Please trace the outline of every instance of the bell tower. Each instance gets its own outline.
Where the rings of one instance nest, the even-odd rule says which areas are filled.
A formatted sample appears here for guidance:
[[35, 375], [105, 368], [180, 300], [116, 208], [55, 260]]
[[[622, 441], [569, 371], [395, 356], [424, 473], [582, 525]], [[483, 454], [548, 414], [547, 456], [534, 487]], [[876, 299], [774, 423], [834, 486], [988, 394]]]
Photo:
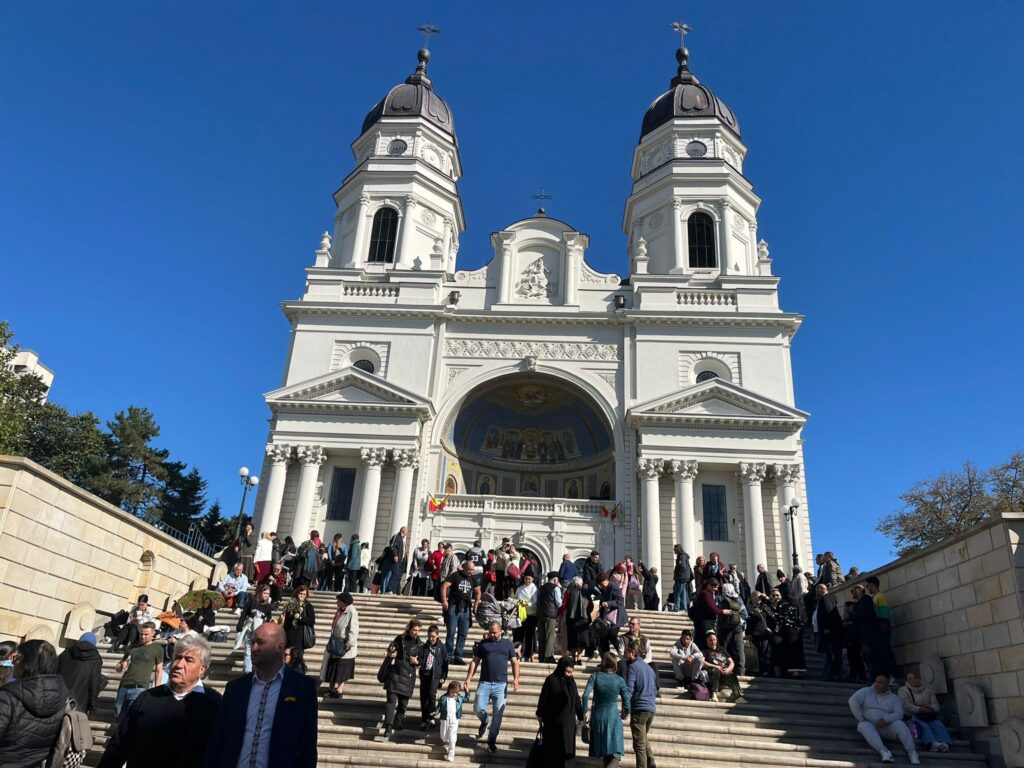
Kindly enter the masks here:
[[425, 271], [441, 272], [450, 277], [454, 272], [460, 234], [465, 230], [465, 220], [456, 185], [462, 171], [452, 112], [446, 101], [436, 94], [426, 70], [431, 54], [425, 47], [417, 53], [417, 68], [405, 81], [392, 88], [367, 114], [359, 137], [351, 145], [357, 165], [334, 195], [337, 209], [330, 267], [361, 270], [367, 273]]
[[[770, 262], [758, 261], [756, 212], [761, 201], [743, 174], [743, 163], [747, 150], [741, 140], [739, 122], [730, 108], [689, 70], [689, 51], [682, 46], [676, 51], [677, 72], [668, 89], [652, 103], [644, 116], [640, 139], [634, 151], [631, 173], [634, 187], [626, 205], [623, 227], [627, 235], [631, 274], [640, 284], [710, 286], [729, 279], [770, 274]], [[679, 23], [673, 26], [684, 35], [690, 28]]]

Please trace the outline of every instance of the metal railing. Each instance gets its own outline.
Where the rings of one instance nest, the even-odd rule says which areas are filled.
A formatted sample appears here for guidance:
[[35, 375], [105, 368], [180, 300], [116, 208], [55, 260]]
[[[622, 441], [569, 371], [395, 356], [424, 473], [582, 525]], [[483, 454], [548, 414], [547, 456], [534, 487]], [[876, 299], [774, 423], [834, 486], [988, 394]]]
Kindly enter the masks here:
[[150, 514], [141, 515], [142, 520], [161, 531], [190, 547], [209, 557], [214, 557], [215, 547], [208, 542], [196, 523], [191, 523], [188, 532], [184, 533], [170, 526], [160, 519]]

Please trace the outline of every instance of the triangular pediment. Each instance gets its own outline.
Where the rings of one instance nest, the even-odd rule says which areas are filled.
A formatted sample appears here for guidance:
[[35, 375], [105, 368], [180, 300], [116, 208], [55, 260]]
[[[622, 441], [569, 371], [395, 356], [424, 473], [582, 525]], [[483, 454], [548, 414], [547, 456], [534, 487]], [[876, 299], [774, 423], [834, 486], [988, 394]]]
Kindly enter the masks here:
[[345, 410], [391, 412], [412, 412], [432, 416], [433, 409], [429, 402], [420, 396], [385, 380], [356, 368], [349, 367], [267, 393], [265, 399], [272, 409], [310, 409], [318, 407], [331, 410]]
[[691, 387], [639, 404], [628, 410], [627, 417], [632, 425], [674, 424], [725, 428], [761, 428], [795, 430], [802, 426], [808, 417], [806, 413], [721, 379], [712, 379]]

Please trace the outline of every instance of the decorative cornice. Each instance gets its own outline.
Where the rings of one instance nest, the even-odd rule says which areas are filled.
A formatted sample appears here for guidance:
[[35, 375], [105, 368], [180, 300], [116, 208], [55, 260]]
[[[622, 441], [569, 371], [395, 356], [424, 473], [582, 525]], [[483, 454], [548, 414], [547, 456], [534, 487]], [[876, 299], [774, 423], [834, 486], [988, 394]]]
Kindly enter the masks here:
[[559, 360], [610, 361], [617, 362], [622, 360], [622, 346], [618, 344], [563, 342], [537, 342], [509, 341], [450, 337], [446, 339], [444, 353], [446, 357], [459, 357], [501, 359], [522, 359], [531, 357], [536, 359]]
[[677, 481], [688, 481], [692, 482], [698, 475], [699, 465], [696, 460], [672, 460], [669, 464], [670, 469]]
[[633, 428], [654, 427], [686, 427], [695, 429], [772, 432], [792, 433], [798, 431], [803, 424], [790, 419], [749, 417], [681, 414], [634, 414], [627, 417], [627, 424]]

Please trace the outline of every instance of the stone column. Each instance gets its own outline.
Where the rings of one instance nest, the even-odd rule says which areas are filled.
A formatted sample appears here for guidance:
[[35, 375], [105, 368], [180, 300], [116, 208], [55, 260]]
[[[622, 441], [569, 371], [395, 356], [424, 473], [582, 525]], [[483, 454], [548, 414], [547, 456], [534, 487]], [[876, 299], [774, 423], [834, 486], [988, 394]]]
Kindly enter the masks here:
[[361, 263], [366, 261], [368, 245], [368, 231], [371, 224], [369, 213], [370, 196], [363, 193], [360, 198], [355, 234], [353, 244], [353, 249], [350, 260], [343, 267], [352, 268]]
[[414, 251], [415, 237], [415, 213], [418, 203], [414, 197], [406, 196], [404, 214], [401, 223], [399, 250], [396, 260], [396, 267], [400, 269], [412, 269], [415, 256]]
[[393, 449], [392, 454], [392, 459], [397, 468], [397, 474], [393, 499], [391, 529], [394, 534], [404, 525], [408, 528], [411, 543], [414, 530], [415, 513], [409, 502], [413, 479], [418, 462], [418, 451], [414, 449]]
[[659, 496], [659, 480], [664, 463], [664, 459], [640, 458], [637, 462], [638, 472], [643, 483], [642, 502], [643, 525], [641, 546], [642, 560], [648, 568], [657, 567], [659, 576], [663, 574], [661, 566], [661, 528]]
[[287, 473], [287, 466], [291, 456], [292, 446], [285, 444], [267, 444], [265, 451], [271, 462], [264, 495], [262, 508], [259, 520], [254, 526], [257, 533], [265, 531], [276, 531], [279, 521]]
[[442, 250], [443, 258], [442, 269], [449, 272], [454, 271], [454, 267], [451, 250], [452, 246], [452, 238], [454, 223], [452, 218], [445, 216], [443, 220]]
[[[778, 523], [783, 543], [782, 549], [785, 554], [785, 562], [782, 566], [788, 576], [791, 572], [793, 562], [794, 542], [798, 560], [802, 558], [802, 551], [798, 517], [792, 527], [786, 517], [791, 502], [797, 495], [797, 488], [802, 470], [799, 464], [774, 464], [773, 471], [777, 482]], [[791, 532], [795, 531], [795, 541]], [[799, 516], [804, 510], [798, 510]]]
[[749, 575], [756, 573], [756, 564], [766, 564], [767, 560], [761, 492], [761, 483], [765, 479], [767, 468], [765, 463], [740, 463], [738, 473], [744, 485], [744, 503], [746, 514], [746, 546], [747, 562], [744, 571]]
[[694, 481], [698, 473], [698, 462], [694, 460], [683, 461], [673, 460], [670, 465], [675, 481], [676, 521], [676, 526], [680, 542], [684, 550], [692, 559], [696, 559], [697, 551], [695, 532], [694, 498], [693, 489]]
[[727, 275], [732, 266], [732, 235], [731, 237], [733, 214], [731, 200], [723, 199], [721, 204], [722, 212], [722, 233], [720, 243], [719, 255], [720, 261], [720, 275]]
[[386, 450], [381, 448], [363, 448], [360, 453], [364, 469], [363, 479], [359, 507], [358, 533], [361, 544], [370, 544], [371, 555], [376, 555], [372, 542], [376, 521], [380, 487], [382, 466], [386, 458]]
[[674, 240], [674, 256], [672, 273], [683, 273], [688, 267], [688, 240], [686, 228], [686, 224], [681, 217], [683, 202], [681, 198], [673, 198], [672, 203], [673, 232]]
[[304, 445], [296, 447], [296, 455], [301, 464], [298, 492], [294, 514], [291, 534], [294, 541], [300, 543], [309, 538], [311, 520], [318, 476], [320, 467], [327, 459], [321, 446], [311, 445]]

